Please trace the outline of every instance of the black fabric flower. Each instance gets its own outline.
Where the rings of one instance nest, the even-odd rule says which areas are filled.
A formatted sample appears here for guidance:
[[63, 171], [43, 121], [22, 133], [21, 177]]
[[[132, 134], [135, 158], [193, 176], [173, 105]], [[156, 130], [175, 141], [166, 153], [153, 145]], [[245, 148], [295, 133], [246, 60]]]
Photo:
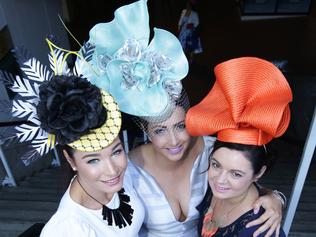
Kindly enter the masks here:
[[55, 76], [49, 81], [43, 82], [39, 89], [40, 102], [37, 106], [37, 113], [40, 120], [42, 129], [51, 134], [55, 134], [57, 142], [62, 145], [67, 144], [79, 139], [83, 135], [89, 133], [90, 129], [98, 128], [106, 121], [106, 109], [103, 107], [101, 91], [95, 86], [90, 83], [87, 79], [75, 76]]

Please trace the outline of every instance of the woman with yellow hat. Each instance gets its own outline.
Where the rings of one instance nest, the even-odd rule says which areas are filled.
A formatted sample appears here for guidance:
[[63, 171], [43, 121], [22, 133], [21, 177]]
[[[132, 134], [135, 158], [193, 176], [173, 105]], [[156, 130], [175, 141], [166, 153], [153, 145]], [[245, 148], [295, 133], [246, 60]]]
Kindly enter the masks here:
[[[144, 208], [132, 185], [128, 162], [119, 135], [121, 124], [121, 114], [113, 97], [107, 92], [90, 83], [87, 79], [80, 76], [84, 67], [90, 67], [89, 52], [94, 49], [86, 43], [79, 52], [70, 52], [59, 48], [48, 40], [49, 45], [52, 49], [49, 55], [51, 71], [36, 59], [32, 57], [20, 59], [23, 77], [18, 76], [14, 77], [7, 73], [3, 73], [6, 82], [12, 91], [17, 93], [12, 106], [12, 115], [19, 118], [26, 118], [28, 122], [15, 127], [13, 137], [8, 134], [4, 137], [16, 138], [18, 142], [26, 142], [30, 143], [30, 148], [21, 159], [27, 166], [36, 159], [44, 155], [56, 146], [60, 147], [71, 168], [76, 172], [61, 200], [57, 211], [46, 224], [41, 233], [41, 237], [60, 236], [70, 237], [125, 236], [137, 236], [144, 219]], [[74, 70], [67, 67], [66, 58], [69, 53], [78, 55]]]
[[[190, 134], [196, 136], [211, 134], [217, 134], [217, 140], [211, 153], [209, 159], [208, 179], [209, 189], [203, 201], [198, 207], [201, 214], [199, 225], [199, 231], [203, 237], [218, 236], [231, 236], [250, 237], [261, 225], [257, 225], [246, 229], [247, 224], [262, 215], [265, 210], [261, 207], [258, 213], [253, 212], [253, 204], [262, 194], [255, 183], [265, 172], [269, 166], [269, 157], [266, 145], [274, 138], [281, 136], [286, 130], [289, 124], [290, 118], [289, 104], [292, 100], [291, 90], [285, 78], [277, 67], [267, 61], [258, 58], [248, 57], [243, 57], [224, 62], [215, 67], [216, 81], [211, 91], [200, 103], [189, 110], [186, 119], [187, 129]], [[279, 236], [286, 236], [281, 229]], [[255, 236], [266, 236], [265, 232]]]

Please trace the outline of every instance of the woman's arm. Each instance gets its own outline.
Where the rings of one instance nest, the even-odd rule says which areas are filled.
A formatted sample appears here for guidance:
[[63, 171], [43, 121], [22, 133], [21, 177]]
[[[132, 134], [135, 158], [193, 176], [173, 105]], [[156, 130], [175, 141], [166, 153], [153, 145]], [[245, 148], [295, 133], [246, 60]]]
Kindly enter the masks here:
[[280, 229], [281, 225], [282, 217], [283, 202], [280, 201], [280, 197], [276, 196], [276, 194], [271, 190], [260, 187], [260, 192], [266, 194], [259, 197], [258, 199], [254, 204], [254, 212], [257, 213], [262, 205], [265, 211], [258, 219], [254, 220], [247, 224], [247, 228], [261, 224], [262, 224], [253, 234], [254, 237], [259, 236], [260, 233], [267, 231], [264, 236], [267, 237], [274, 236], [273, 233], [277, 237], [279, 237]]
[[179, 17], [178, 28], [178, 33], [179, 33], [182, 27], [183, 23], [183, 18], [186, 12], [186, 9], [184, 9], [181, 14], [180, 19]]
[[[259, 227], [260, 226], [254, 226], [247, 228], [243, 228], [243, 229], [239, 231], [238, 236], [239, 237], [251, 237], [255, 235], [252, 234], [254, 234]], [[265, 237], [267, 233], [267, 231], [261, 233], [257, 235], [256, 236], [259, 237]], [[280, 237], [286, 237], [284, 232], [282, 231], [284, 230], [280, 231], [279, 236]], [[271, 237], [275, 237], [277, 236], [276, 233], [272, 233]]]

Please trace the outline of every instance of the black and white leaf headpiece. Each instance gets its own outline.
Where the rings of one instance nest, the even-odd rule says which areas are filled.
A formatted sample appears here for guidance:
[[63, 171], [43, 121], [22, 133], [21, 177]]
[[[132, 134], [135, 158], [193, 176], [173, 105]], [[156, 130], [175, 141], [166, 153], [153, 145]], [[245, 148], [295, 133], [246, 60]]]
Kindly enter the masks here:
[[[24, 142], [29, 142], [31, 147], [23, 156], [22, 160], [25, 165], [29, 165], [33, 161], [44, 155], [57, 145], [54, 135], [48, 133], [40, 127], [41, 123], [38, 116], [36, 108], [40, 101], [39, 94], [39, 88], [41, 84], [46, 81], [50, 81], [55, 75], [76, 76], [81, 77], [82, 67], [90, 66], [89, 62], [91, 59], [91, 53], [94, 49], [94, 47], [87, 43], [83, 45], [79, 52], [66, 50], [57, 46], [48, 39], [46, 40], [50, 49], [49, 58], [49, 68], [44, 65], [34, 57], [30, 56], [23, 48], [16, 49], [15, 54], [20, 67], [22, 76], [18, 75], [15, 76], [9, 73], [1, 71], [0, 74], [0, 79], [12, 92], [17, 93], [12, 103], [11, 113], [13, 117], [27, 121], [27, 122], [14, 127], [15, 131], [9, 134], [2, 134], [1, 142], [8, 143], [13, 141]], [[69, 55], [76, 55], [77, 57], [75, 65], [72, 69], [68, 68], [68, 65], [66, 61]]]

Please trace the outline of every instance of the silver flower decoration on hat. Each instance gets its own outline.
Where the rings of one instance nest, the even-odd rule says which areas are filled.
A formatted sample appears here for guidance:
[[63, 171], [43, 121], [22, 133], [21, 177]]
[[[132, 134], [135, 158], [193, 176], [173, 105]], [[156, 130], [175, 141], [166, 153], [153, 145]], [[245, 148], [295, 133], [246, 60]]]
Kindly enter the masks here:
[[[152, 87], [160, 81], [161, 75], [166, 71], [172, 70], [172, 60], [164, 55], [160, 54], [157, 52], [142, 50], [140, 43], [135, 39], [127, 39], [122, 48], [120, 48], [114, 58], [118, 60], [127, 61], [120, 65], [120, 69], [124, 79], [121, 84], [122, 89], [134, 89], [135, 87], [139, 90], [144, 90], [144, 86]], [[169, 94], [175, 94], [179, 92], [173, 90], [173, 87], [167, 87]], [[173, 82], [167, 84], [172, 84]]]

